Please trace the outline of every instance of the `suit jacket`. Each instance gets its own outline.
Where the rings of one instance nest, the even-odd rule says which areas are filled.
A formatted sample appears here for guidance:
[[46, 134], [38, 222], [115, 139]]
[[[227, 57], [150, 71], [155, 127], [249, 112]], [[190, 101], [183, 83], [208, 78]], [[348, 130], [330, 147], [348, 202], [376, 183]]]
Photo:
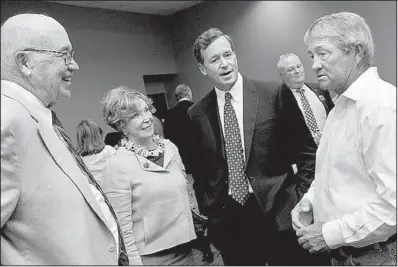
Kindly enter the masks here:
[[[310, 88], [313, 91], [323, 105], [325, 109], [327, 116], [332, 109], [333, 109], [334, 105], [332, 99], [328, 90], [324, 90], [320, 89], [318, 85], [313, 83], [305, 83], [309, 89]], [[283, 83], [281, 86], [284, 88], [291, 89], [285, 84], [287, 83]]]
[[115, 242], [111, 232], [106, 226], [103, 213], [89, 186], [88, 179], [83, 174], [68, 149], [55, 133], [51, 125], [32, 103], [25, 99], [6, 83], [1, 83], [1, 225], [1, 265], [118, 265], [118, 254], [115, 248]]
[[137, 247], [140, 255], [147, 255], [188, 242], [196, 238], [188, 196], [188, 186], [185, 176], [185, 171], [177, 147], [166, 139], [165, 146], [163, 168], [147, 159], [127, 150], [123, 147], [118, 148], [115, 155], [108, 159], [102, 185], [104, 191], [118, 215], [125, 242], [128, 255]]
[[[291, 91], [283, 88], [276, 83], [259, 82], [250, 80], [243, 76], [243, 113], [244, 135], [246, 165], [245, 172], [253, 189], [256, 198], [262, 208], [265, 215], [273, 221], [276, 230], [285, 230], [291, 227], [291, 219], [290, 212], [301, 197], [308, 189], [314, 177], [315, 159], [316, 146], [306, 125], [303, 117]], [[209, 227], [217, 230], [217, 224], [222, 218], [228, 196], [228, 169], [225, 150], [225, 145], [219, 115], [215, 89], [188, 110], [191, 121], [192, 133], [192, 144], [196, 144], [194, 152], [196, 158], [193, 170], [194, 188], [200, 211], [209, 218]], [[298, 173], [292, 169], [292, 164], [297, 164]]]
[[186, 100], [184, 100], [177, 103], [177, 105], [170, 109], [167, 113], [165, 118], [164, 127], [164, 131], [165, 137], [172, 141], [178, 148], [187, 172], [189, 173], [191, 172], [192, 158], [193, 153], [189, 135], [190, 134], [189, 123], [189, 119], [187, 113], [188, 108], [192, 106], [193, 102]]
[[122, 138], [123, 137], [121, 132], [110, 132], [105, 136], [105, 140], [104, 141], [106, 145], [109, 145], [113, 147], [117, 145], [118, 143]]

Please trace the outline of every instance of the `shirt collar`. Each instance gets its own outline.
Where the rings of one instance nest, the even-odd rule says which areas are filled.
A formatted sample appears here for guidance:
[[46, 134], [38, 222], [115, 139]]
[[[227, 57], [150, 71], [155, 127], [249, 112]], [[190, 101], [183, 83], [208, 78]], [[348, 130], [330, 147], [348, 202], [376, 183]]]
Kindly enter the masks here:
[[[304, 91], [308, 89], [309, 89], [306, 85], [304, 82], [301, 88], [297, 89], [299, 88], [294, 88], [295, 89], [289, 88], [289, 89], [294, 92], [298, 92], [299, 89], [301, 90], [305, 90]], [[286, 85], [288, 88], [287, 84]]]
[[[242, 102], [243, 98], [243, 79], [241, 74], [239, 72], [238, 74], [238, 78], [236, 82], [232, 88], [228, 91], [231, 95], [233, 100], [239, 103]], [[215, 87], [216, 95], [217, 93], [217, 98], [220, 98], [225, 99], [225, 94], [226, 92]]]
[[33, 108], [41, 114], [45, 120], [52, 124], [52, 116], [51, 109], [47, 108], [42, 101], [29, 91], [24, 88], [21, 86], [13, 82], [5, 80], [1, 80], [1, 87], [8, 88], [21, 98], [23, 98], [28, 104], [29, 102], [29, 106]]
[[182, 99], [178, 100], [178, 102], [185, 101], [185, 100], [190, 101], [190, 99], [183, 97], [185, 98], [180, 98]]
[[370, 67], [355, 80], [342, 95], [346, 97], [355, 101], [356, 101], [360, 98], [363, 93], [363, 89], [371, 80], [378, 79], [379, 75], [376, 67]]

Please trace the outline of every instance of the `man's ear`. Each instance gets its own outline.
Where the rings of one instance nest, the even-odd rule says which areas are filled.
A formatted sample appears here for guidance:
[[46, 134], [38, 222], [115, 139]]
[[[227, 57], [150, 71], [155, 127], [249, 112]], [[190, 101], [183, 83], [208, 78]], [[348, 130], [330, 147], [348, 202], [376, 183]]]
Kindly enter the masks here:
[[198, 63], [198, 67], [202, 74], [205, 76], [207, 75], [207, 72], [203, 64], [202, 63]]
[[280, 72], [279, 71], [279, 75], [282, 81], [284, 82], [284, 77], [282, 73]]
[[354, 46], [354, 53], [355, 53], [354, 57], [357, 64], [361, 61], [364, 56], [364, 49], [363, 44], [359, 43]]
[[27, 54], [23, 51], [18, 51], [15, 56], [15, 60], [17, 65], [20, 69], [22, 73], [26, 76], [30, 76], [31, 72], [31, 68], [28, 65], [28, 61]]

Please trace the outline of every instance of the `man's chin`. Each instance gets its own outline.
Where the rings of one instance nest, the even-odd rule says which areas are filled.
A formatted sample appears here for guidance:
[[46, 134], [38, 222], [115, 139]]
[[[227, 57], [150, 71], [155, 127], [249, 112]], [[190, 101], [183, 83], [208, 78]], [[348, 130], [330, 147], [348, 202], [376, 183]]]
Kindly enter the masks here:
[[63, 89], [60, 91], [59, 98], [60, 100], [65, 99], [71, 98], [71, 92], [72, 91]]

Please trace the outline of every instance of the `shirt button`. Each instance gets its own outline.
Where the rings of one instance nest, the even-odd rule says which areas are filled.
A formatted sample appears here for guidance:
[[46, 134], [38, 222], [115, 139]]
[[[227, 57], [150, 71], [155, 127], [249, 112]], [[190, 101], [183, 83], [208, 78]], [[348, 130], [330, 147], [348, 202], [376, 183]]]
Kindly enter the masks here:
[[112, 252], [115, 251], [115, 246], [114, 245], [110, 245], [108, 249], [111, 253]]
[[144, 168], [148, 168], [149, 166], [148, 162], [147, 164], [146, 162], [143, 166]]

